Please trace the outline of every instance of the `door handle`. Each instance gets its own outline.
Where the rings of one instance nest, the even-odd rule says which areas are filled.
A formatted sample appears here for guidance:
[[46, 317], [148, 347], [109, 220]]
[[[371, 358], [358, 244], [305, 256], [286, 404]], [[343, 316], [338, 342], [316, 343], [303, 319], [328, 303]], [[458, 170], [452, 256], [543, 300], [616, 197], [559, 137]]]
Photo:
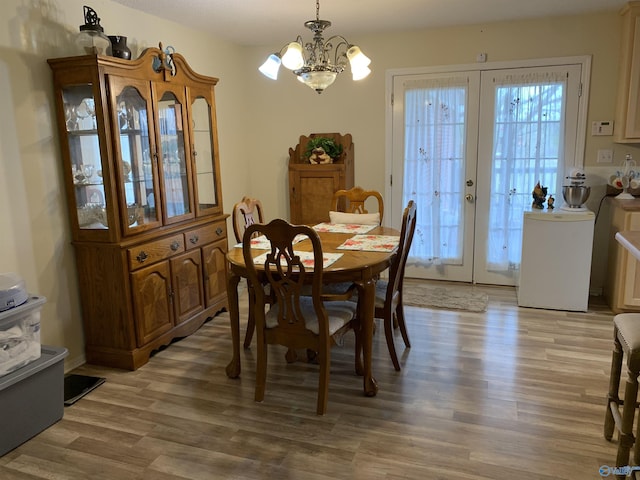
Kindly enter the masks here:
[[471, 194], [467, 194], [466, 193], [465, 198], [469, 203], [473, 203], [474, 201], [474, 196]]

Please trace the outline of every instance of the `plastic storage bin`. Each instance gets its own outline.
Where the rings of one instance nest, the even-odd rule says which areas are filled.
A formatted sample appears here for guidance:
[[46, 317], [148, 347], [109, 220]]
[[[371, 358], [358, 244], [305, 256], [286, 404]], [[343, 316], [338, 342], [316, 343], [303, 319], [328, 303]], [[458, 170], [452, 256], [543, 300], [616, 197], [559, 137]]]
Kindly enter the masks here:
[[41, 346], [41, 355], [39, 359], [5, 376], [0, 379], [0, 423], [3, 433], [0, 437], [0, 457], [31, 438], [61, 419], [64, 413], [64, 359], [68, 353], [67, 349], [58, 347]]
[[26, 302], [29, 296], [26, 289], [24, 280], [21, 277], [14, 273], [8, 273], [4, 274], [0, 274], [0, 312], [20, 305]]
[[27, 299], [26, 303], [8, 310], [0, 312], [0, 377], [20, 368], [39, 358], [41, 353], [40, 326], [40, 312], [42, 305], [46, 302], [46, 298], [41, 296], [32, 296]]

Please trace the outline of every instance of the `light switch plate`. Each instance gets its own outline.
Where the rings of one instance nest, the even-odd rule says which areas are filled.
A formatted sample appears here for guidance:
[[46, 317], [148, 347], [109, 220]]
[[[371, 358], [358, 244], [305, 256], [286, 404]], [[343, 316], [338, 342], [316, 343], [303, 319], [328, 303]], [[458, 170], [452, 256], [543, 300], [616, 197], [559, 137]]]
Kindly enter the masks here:
[[613, 150], [607, 149], [601, 149], [597, 151], [597, 163], [612, 163], [613, 161]]

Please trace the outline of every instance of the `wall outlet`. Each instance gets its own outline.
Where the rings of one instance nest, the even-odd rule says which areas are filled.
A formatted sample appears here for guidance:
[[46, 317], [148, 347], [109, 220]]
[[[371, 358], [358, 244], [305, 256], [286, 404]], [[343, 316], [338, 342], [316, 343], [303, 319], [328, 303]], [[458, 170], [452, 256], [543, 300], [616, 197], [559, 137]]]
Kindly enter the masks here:
[[612, 163], [613, 161], [613, 150], [607, 149], [601, 149], [597, 151], [597, 163]]

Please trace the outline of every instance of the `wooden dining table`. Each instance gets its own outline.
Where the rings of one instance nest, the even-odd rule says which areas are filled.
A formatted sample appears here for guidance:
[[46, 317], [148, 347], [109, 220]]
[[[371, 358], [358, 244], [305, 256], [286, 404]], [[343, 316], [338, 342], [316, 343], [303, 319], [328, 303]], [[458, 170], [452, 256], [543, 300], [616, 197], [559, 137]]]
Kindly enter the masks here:
[[[364, 373], [363, 384], [365, 396], [375, 396], [378, 390], [377, 383], [372, 373], [372, 342], [374, 326], [375, 298], [375, 282], [379, 275], [390, 266], [397, 250], [386, 251], [345, 250], [336, 248], [353, 237], [355, 233], [345, 233], [327, 232], [319, 230], [318, 234], [321, 240], [323, 252], [341, 253], [342, 255], [338, 260], [323, 269], [323, 284], [353, 282], [358, 290], [360, 305], [360, 317], [362, 332]], [[227, 291], [233, 347], [232, 360], [225, 369], [229, 378], [239, 378], [241, 371], [240, 348], [240, 329], [238, 296], [238, 286], [241, 278], [247, 278], [247, 270], [244, 262], [242, 249], [237, 246], [228, 251], [227, 258], [229, 269], [227, 277]], [[399, 236], [399, 230], [387, 227], [377, 226], [366, 235]], [[294, 250], [311, 251], [311, 242], [306, 239], [295, 245]], [[266, 251], [255, 248], [255, 257]]]

